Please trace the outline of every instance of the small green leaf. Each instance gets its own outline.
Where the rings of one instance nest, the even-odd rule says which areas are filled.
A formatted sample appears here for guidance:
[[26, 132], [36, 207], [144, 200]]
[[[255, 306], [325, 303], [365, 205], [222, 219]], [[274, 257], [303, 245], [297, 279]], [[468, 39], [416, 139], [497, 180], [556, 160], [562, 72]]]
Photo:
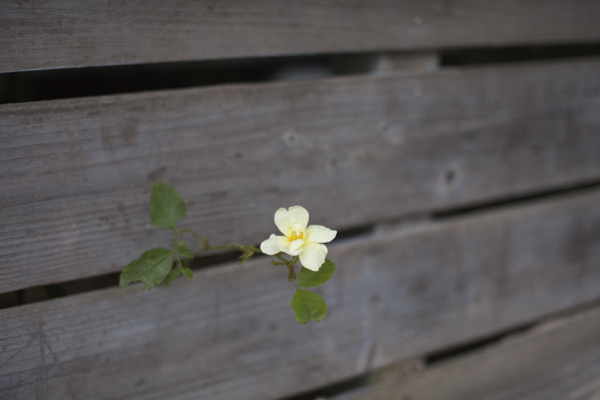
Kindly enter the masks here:
[[139, 258], [130, 262], [123, 270], [120, 275], [120, 280], [119, 284], [122, 290], [131, 283], [134, 279], [134, 272], [140, 268], [140, 263]]
[[181, 269], [182, 268], [176, 268], [172, 269], [169, 275], [169, 278], [172, 280], [176, 279], [180, 274], [182, 272]]
[[302, 324], [306, 324], [311, 318], [317, 322], [321, 321], [327, 315], [327, 306], [324, 300], [317, 294], [307, 290], [297, 289], [293, 297], [291, 304], [296, 316], [297, 321]]
[[193, 273], [191, 269], [186, 267], [181, 267], [181, 272], [190, 280], [194, 279], [193, 278]]
[[194, 258], [195, 256], [193, 252], [187, 248], [186, 244], [185, 244], [184, 240], [180, 240], [177, 245], [176, 249], [178, 253], [185, 257], [190, 258]]
[[335, 264], [328, 259], [327, 258], [318, 271], [314, 271], [307, 269], [303, 267], [298, 274], [297, 282], [299, 286], [304, 287], [312, 287], [317, 286], [325, 282], [331, 278], [336, 269]]
[[167, 184], [163, 183], [154, 183], [151, 195], [150, 214], [152, 222], [159, 228], [169, 228], [175, 230], [179, 220], [185, 216], [187, 211], [185, 203], [181, 197], [174, 188]]
[[158, 285], [164, 280], [171, 270], [173, 262], [172, 251], [165, 248], [157, 248], [144, 252], [138, 259], [131, 262], [125, 267], [120, 276], [120, 285], [122, 289], [132, 282], [143, 281], [142, 289], [149, 289]]

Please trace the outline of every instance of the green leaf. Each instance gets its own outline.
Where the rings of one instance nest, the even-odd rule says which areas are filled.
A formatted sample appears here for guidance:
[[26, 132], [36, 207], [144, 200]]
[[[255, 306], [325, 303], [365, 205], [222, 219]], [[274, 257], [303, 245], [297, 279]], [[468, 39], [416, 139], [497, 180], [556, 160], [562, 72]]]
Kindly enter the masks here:
[[142, 289], [146, 290], [158, 285], [164, 280], [171, 270], [173, 264], [172, 251], [165, 248], [157, 248], [144, 252], [138, 259], [131, 262], [125, 267], [120, 276], [120, 285], [122, 289], [132, 282], [143, 281]]
[[328, 259], [327, 258], [318, 271], [314, 271], [307, 269], [303, 267], [298, 274], [297, 281], [298, 285], [302, 287], [312, 287], [317, 286], [325, 282], [331, 278], [336, 269], [335, 264]]
[[296, 316], [297, 321], [302, 324], [306, 324], [311, 318], [317, 322], [321, 321], [327, 315], [327, 306], [324, 300], [317, 294], [307, 290], [297, 289], [293, 297], [291, 304]]
[[172, 281], [173, 280], [179, 276], [182, 271], [181, 272], [181, 268], [176, 268], [172, 269], [169, 275], [169, 277]]
[[185, 216], [187, 211], [185, 203], [181, 197], [174, 188], [167, 184], [163, 183], [154, 183], [151, 195], [150, 214], [152, 222], [159, 228], [169, 228], [175, 230], [179, 220]]
[[191, 269], [186, 267], [181, 267], [181, 272], [190, 280], [194, 279], [193, 278], [193, 273]]
[[195, 256], [193, 252], [187, 248], [186, 244], [185, 244], [184, 240], [180, 240], [177, 245], [176, 249], [178, 253], [185, 257], [190, 258], [194, 258]]
[[176, 279], [182, 272], [189, 280], [193, 280], [193, 273], [191, 269], [186, 267], [180, 267], [170, 270], [172, 271], [168, 274], [167, 279], [172, 280]]

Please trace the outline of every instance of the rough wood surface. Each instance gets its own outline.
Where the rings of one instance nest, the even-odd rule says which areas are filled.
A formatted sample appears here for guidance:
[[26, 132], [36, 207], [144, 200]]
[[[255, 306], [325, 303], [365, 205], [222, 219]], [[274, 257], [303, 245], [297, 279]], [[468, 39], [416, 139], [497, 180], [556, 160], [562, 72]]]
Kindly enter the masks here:
[[592, 400], [600, 398], [600, 309], [594, 309], [577, 315], [543, 324], [529, 332], [511, 337], [486, 349], [408, 377], [391, 379], [384, 384], [345, 395], [337, 396], [330, 400], [462, 400], [466, 399], [487, 400]]
[[494, 0], [449, 1], [445, 0], [378, 0], [366, 2], [317, 0], [300, 2], [291, 0], [280, 1], [234, 0], [223, 2], [200, 0], [158, 0], [151, 3], [60, 0], [34, 2], [4, 1], [0, 13], [0, 72], [35, 69], [259, 56], [432, 48], [447, 46], [475, 46], [586, 42], [600, 40], [600, 4], [594, 0]]
[[149, 248], [170, 243], [170, 233], [151, 226], [149, 218], [149, 195], [152, 182], [163, 181], [175, 186], [187, 201], [189, 214], [181, 224], [209, 237], [216, 244], [225, 242], [258, 243], [275, 231], [272, 216], [277, 208], [301, 204], [310, 211], [312, 221], [338, 230], [411, 214], [444, 209], [600, 180], [600, 61], [586, 61], [444, 71], [413, 76], [356, 77], [304, 82], [231, 86], [0, 106], [0, 285], [0, 292], [116, 271]]
[[286, 281], [286, 272], [269, 264], [268, 259], [257, 259], [242, 266], [233, 265], [200, 271], [192, 282], [180, 279], [170, 287], [143, 292], [138, 286], [127, 288], [123, 294], [114, 288], [0, 311], [0, 397], [15, 399], [47, 398], [240, 399], [275, 399], [345, 379], [385, 365], [496, 332], [600, 297], [600, 190], [442, 221], [379, 231], [372, 236], [331, 245], [330, 256], [339, 265], [335, 276], [319, 290], [329, 304], [329, 314], [323, 322], [299, 326], [289, 304], [294, 287]]

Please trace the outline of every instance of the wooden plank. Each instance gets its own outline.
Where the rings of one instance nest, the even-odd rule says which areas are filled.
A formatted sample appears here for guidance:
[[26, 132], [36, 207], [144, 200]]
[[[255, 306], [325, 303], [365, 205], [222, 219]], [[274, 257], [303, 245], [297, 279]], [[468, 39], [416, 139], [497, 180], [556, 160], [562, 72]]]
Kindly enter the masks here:
[[536, 0], [481, 0], [459, 1], [429, 0], [376, 0], [365, 3], [347, 0], [333, 2], [321, 0], [307, 2], [230, 0], [226, 2], [183, 0], [176, 1], [158, 0], [147, 6], [138, 2], [115, 3], [96, 1], [54, 0], [41, 3], [4, 2], [0, 15], [0, 72], [38, 69], [244, 57], [433, 48], [448, 46], [490, 46], [529, 44], [591, 42], [600, 40], [600, 27], [597, 17], [600, 13], [600, 6], [596, 0], [547, 0], [542, 3]]
[[600, 394], [600, 310], [596, 308], [574, 316], [542, 324], [532, 331], [505, 339], [501, 343], [469, 355], [408, 377], [391, 379], [381, 385], [328, 399], [335, 400], [461, 400], [467, 399], [490, 400], [573, 400], [596, 399]]
[[170, 243], [170, 233], [151, 226], [149, 218], [149, 193], [153, 181], [166, 181], [177, 188], [188, 203], [189, 216], [182, 223], [217, 242], [258, 243], [274, 231], [273, 214], [280, 207], [301, 204], [311, 212], [311, 220], [339, 230], [414, 213], [427, 212], [598, 181], [600, 175], [600, 62], [592, 60], [511, 67], [477, 68], [411, 76], [396, 75], [257, 85], [244, 85], [0, 106], [0, 178], [3, 189], [0, 193], [0, 292], [116, 271], [149, 248]]
[[329, 253], [339, 268], [331, 281], [318, 290], [329, 304], [329, 315], [321, 323], [299, 326], [289, 305], [294, 287], [286, 281], [286, 271], [272, 266], [265, 257], [248, 263], [198, 271], [193, 281], [177, 280], [172, 287], [145, 291], [130, 286], [121, 296], [118, 287], [0, 311], [0, 395], [11, 398], [34, 398], [37, 392], [54, 398], [235, 399], [276, 399], [344, 379], [402, 360], [503, 330], [579, 304], [598, 299], [600, 291], [600, 191], [574, 195], [433, 223], [421, 224], [332, 245]]

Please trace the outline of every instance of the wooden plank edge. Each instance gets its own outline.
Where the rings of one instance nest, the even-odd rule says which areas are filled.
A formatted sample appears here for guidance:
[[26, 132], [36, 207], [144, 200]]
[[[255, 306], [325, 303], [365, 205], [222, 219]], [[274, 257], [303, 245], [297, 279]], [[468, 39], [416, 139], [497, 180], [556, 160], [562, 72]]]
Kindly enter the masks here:
[[116, 8], [96, 4], [90, 7], [69, 1], [33, 6], [16, 4], [4, 5], [2, 23], [4, 38], [0, 43], [0, 72], [40, 69], [212, 59], [368, 51], [430, 49], [445, 47], [531, 45], [588, 42], [597, 42], [600, 38], [596, 16], [600, 11], [597, 3], [592, 0], [565, 1], [555, 0], [546, 1], [542, 6], [533, 0], [489, 5], [482, 0], [471, 3], [456, 2], [441, 4], [434, 0], [420, 0], [397, 2], [378, 0], [366, 5], [346, 1], [333, 4], [321, 1], [307, 5], [292, 1], [270, 4], [266, 10], [263, 3], [239, 0], [223, 5], [189, 1], [180, 3], [175, 12], [167, 1], [158, 2], [151, 8], [128, 6]]

